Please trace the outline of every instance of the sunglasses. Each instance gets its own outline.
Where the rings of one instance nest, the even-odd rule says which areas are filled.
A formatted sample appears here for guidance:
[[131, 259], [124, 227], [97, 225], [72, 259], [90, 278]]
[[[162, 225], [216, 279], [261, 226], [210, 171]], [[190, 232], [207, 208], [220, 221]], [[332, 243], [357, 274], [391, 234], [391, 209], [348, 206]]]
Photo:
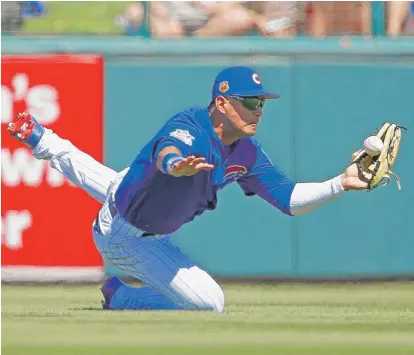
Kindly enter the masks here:
[[252, 111], [256, 111], [259, 107], [263, 108], [265, 103], [266, 99], [262, 97], [247, 97], [233, 96], [229, 96], [241, 102], [244, 107]]

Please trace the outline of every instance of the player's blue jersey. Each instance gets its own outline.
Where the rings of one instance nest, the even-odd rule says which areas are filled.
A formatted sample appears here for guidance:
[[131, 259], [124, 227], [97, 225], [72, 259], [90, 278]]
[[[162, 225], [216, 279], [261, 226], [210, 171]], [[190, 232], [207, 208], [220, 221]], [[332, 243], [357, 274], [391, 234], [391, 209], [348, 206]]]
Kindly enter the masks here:
[[[236, 180], [247, 195], [258, 195], [285, 213], [290, 215], [289, 207], [291, 194], [295, 184], [275, 167], [254, 138], [242, 139], [230, 146], [225, 146], [214, 131], [207, 108], [190, 108], [179, 113], [170, 119], [138, 155], [116, 191], [115, 202], [119, 213], [130, 223], [139, 229], [153, 234], [170, 234], [179, 229], [182, 225], [191, 221], [206, 210], [215, 210], [217, 203], [217, 192]], [[212, 171], [202, 171], [192, 176], [177, 178], [159, 171], [155, 164], [159, 151], [169, 146], [176, 146], [184, 157], [192, 155], [206, 158], [206, 162], [215, 166]]]

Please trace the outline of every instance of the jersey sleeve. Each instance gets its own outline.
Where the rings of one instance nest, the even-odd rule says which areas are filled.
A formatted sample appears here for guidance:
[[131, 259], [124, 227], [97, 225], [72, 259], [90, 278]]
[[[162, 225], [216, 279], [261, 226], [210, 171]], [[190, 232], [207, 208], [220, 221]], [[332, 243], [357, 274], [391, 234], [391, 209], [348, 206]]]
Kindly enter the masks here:
[[205, 139], [199, 128], [190, 122], [183, 119], [173, 119], [163, 127], [158, 133], [154, 139], [154, 144], [152, 158], [155, 162], [158, 156], [158, 155], [164, 148], [173, 146], [180, 150], [184, 158], [191, 155], [204, 155], [206, 148]]
[[292, 215], [290, 211], [290, 200], [295, 183], [292, 181], [275, 166], [273, 164], [260, 145], [257, 142], [256, 149], [257, 151], [256, 160], [248, 174], [241, 178], [237, 181], [247, 196], [257, 195], [277, 208], [285, 214]]

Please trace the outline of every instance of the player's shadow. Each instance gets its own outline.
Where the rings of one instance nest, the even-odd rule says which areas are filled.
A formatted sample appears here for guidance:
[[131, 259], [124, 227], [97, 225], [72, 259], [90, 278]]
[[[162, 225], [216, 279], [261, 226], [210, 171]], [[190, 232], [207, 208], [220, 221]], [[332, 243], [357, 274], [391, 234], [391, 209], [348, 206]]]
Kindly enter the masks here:
[[80, 307], [76, 308], [71, 308], [68, 310], [73, 311], [104, 311], [102, 307]]

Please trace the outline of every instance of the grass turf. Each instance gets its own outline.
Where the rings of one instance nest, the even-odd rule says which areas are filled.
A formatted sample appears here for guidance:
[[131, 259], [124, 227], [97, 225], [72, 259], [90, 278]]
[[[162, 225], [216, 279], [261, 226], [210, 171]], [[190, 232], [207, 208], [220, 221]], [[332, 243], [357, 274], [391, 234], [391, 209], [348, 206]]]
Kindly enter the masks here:
[[308, 285], [304, 284], [260, 285], [224, 285], [226, 297], [226, 310], [224, 314], [202, 312], [104, 311], [100, 308], [99, 285], [69, 285], [27, 286], [2, 285], [2, 355], [115, 354], [119, 355], [148, 354], [192, 355], [197, 354], [232, 354], [341, 355], [348, 354], [369, 355], [391, 355], [414, 354], [414, 286], [410, 284], [385, 283], [381, 284], [328, 284]]
[[82, 1], [72, 1], [66, 2], [52, 1], [50, 2], [45, 2], [46, 14], [40, 17], [35, 17], [26, 19], [22, 29], [16, 32], [23, 34], [50, 34], [54, 35], [65, 34], [94, 34], [111, 35], [122, 34], [122, 30], [115, 23], [116, 16], [122, 14], [130, 2], [119, 1], [109, 2], [102, 1], [98, 2]]

